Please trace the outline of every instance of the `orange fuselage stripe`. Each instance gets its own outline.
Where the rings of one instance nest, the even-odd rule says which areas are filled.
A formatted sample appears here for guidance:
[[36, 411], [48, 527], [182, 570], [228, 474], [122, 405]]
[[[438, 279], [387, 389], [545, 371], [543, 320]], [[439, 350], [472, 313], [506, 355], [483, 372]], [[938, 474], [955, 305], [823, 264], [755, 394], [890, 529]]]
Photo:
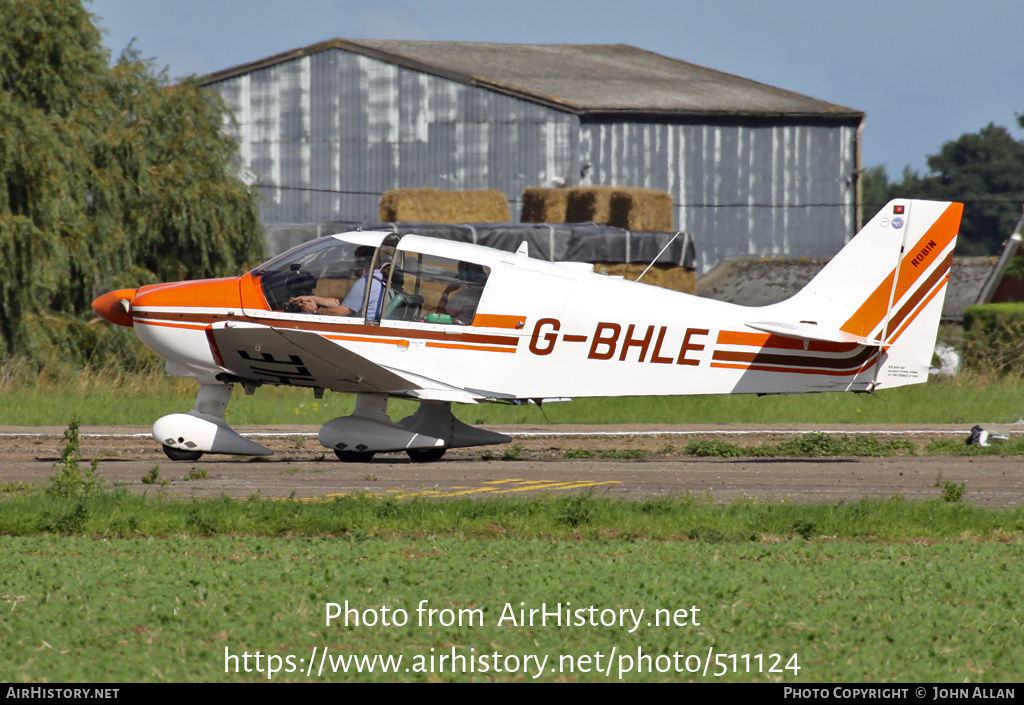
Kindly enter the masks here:
[[810, 375], [839, 376], [854, 376], [871, 367], [874, 363], [876, 355], [872, 357], [855, 369], [847, 370], [833, 370], [783, 367], [771, 365], [764, 365], [754, 364], [748, 365], [711, 362], [710, 367], [715, 368], [777, 372]]
[[[358, 335], [348, 335], [314, 329], [313, 331], [331, 340], [339, 341], [396, 345], [407, 348], [411, 345], [408, 338], [423, 339], [425, 347], [472, 351], [515, 353], [518, 346], [518, 338], [511, 337], [465, 334], [437, 333], [432, 338], [429, 331], [388, 331], [372, 325], [373, 333], [387, 333], [381, 337], [370, 337]], [[135, 321], [140, 324], [177, 329], [198, 330], [208, 330], [211, 323], [227, 317], [214, 314], [161, 314], [150, 312], [138, 312]], [[165, 320], [156, 320], [142, 316], [151, 316], [163, 318]], [[172, 322], [166, 319], [191, 322]], [[308, 329], [313, 326], [301, 326]], [[405, 334], [404, 338], [396, 337]], [[498, 347], [504, 344], [509, 347]], [[244, 318], [240, 320], [254, 320]]]
[[526, 317], [524, 316], [496, 314], [475, 314], [472, 325], [478, 327], [484, 327], [514, 329], [520, 329], [525, 325]]
[[198, 329], [221, 321], [254, 323], [282, 329], [314, 332], [326, 336], [339, 336], [364, 334], [394, 345], [396, 340], [419, 339], [450, 342], [451, 341], [496, 346], [507, 345], [512, 348], [517, 348], [520, 339], [516, 336], [479, 333], [465, 333], [448, 330], [440, 331], [420, 330], [354, 323], [332, 323], [329, 316], [315, 317], [317, 320], [269, 320], [251, 316], [207, 313], [196, 313], [183, 311], [167, 312], [141, 311], [134, 311], [134, 322], [160, 325], [160, 321], [180, 321], [195, 324]]

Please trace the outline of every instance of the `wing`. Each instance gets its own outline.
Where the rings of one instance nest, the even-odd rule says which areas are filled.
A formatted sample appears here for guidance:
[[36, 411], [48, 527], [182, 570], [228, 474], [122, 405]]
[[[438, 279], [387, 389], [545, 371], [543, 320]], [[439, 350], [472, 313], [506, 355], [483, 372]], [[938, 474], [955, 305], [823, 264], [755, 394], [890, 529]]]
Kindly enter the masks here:
[[464, 390], [418, 375], [383, 366], [313, 332], [281, 329], [261, 325], [232, 323], [212, 326], [206, 330], [214, 355], [220, 365], [239, 378], [274, 384], [324, 388], [339, 392], [381, 393], [429, 400], [477, 403], [488, 398], [488, 394]]

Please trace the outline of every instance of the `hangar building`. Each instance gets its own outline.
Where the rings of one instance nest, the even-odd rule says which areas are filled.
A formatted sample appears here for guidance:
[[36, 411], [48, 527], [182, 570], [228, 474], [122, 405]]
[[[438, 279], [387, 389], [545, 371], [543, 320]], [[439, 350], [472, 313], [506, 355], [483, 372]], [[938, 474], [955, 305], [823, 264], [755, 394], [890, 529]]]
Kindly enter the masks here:
[[832, 256], [857, 230], [859, 139], [864, 113], [626, 45], [517, 45], [453, 42], [334, 39], [208, 75], [202, 82], [224, 98], [238, 121], [228, 129], [239, 140], [243, 162], [255, 173], [266, 199], [260, 210], [264, 224], [376, 221], [379, 196], [392, 188], [498, 189], [507, 196], [514, 220], [519, 219], [523, 189], [530, 186], [631, 186], [664, 190], [673, 196], [675, 225], [696, 239], [700, 272], [731, 256]]

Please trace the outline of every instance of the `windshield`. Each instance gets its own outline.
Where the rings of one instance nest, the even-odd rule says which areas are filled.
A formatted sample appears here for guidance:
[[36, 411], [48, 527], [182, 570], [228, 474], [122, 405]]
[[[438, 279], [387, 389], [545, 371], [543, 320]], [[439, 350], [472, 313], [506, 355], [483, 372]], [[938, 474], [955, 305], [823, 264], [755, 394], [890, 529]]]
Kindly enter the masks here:
[[[291, 299], [301, 296], [316, 296], [344, 301], [350, 290], [364, 274], [372, 259], [374, 247], [347, 243], [332, 237], [325, 237], [299, 246], [267, 262], [253, 271], [253, 276], [258, 277], [265, 297], [272, 311], [300, 312]], [[361, 303], [356, 309], [362, 311]]]

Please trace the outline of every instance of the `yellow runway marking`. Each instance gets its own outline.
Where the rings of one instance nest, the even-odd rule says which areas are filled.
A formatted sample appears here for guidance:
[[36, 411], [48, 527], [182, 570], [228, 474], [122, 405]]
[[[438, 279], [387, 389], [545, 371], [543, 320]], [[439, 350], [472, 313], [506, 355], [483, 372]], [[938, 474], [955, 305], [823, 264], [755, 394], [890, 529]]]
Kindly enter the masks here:
[[[578, 489], [607, 485], [622, 484], [617, 481], [588, 482], [584, 481], [534, 481], [522, 479], [486, 480], [481, 487], [454, 486], [445, 490], [421, 490], [417, 491], [397, 490], [388, 490], [381, 494], [371, 493], [362, 493], [380, 496], [385, 496], [396, 499], [419, 498], [448, 498], [487, 493], [496, 495], [519, 492], [548, 490], [555, 491]], [[333, 493], [320, 498], [304, 498], [304, 501], [322, 501], [337, 497], [348, 496], [353, 493]]]
[[396, 490], [388, 496], [400, 499], [416, 497], [433, 497], [440, 498], [464, 496], [474, 494], [503, 494], [530, 491], [551, 490], [555, 491], [594, 487], [602, 485], [622, 484], [616, 481], [591, 482], [571, 481], [532, 481], [521, 479], [505, 480], [487, 481], [483, 484], [488, 486], [473, 488], [453, 487], [447, 490], [426, 490], [411, 492]]

